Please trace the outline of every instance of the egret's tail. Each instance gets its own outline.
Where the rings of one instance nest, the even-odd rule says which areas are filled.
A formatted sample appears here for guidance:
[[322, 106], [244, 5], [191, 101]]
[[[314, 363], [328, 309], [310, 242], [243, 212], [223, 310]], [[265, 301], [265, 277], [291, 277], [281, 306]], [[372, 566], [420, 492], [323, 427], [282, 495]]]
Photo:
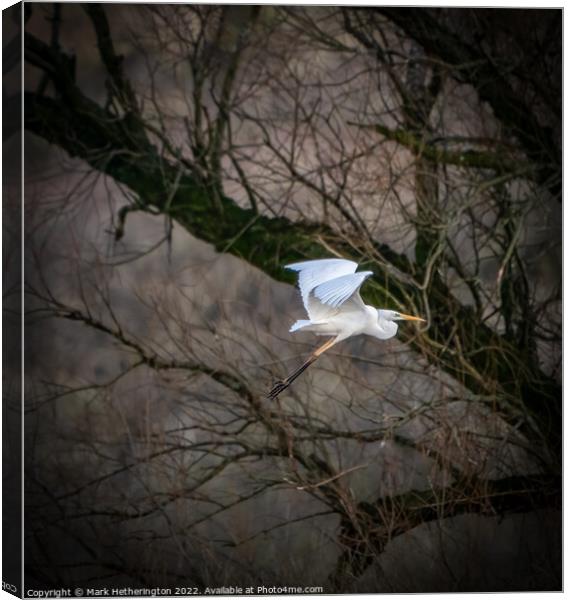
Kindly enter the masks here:
[[289, 331], [290, 332], [294, 332], [307, 326], [312, 325], [312, 321], [308, 320], [297, 320], [291, 327]]

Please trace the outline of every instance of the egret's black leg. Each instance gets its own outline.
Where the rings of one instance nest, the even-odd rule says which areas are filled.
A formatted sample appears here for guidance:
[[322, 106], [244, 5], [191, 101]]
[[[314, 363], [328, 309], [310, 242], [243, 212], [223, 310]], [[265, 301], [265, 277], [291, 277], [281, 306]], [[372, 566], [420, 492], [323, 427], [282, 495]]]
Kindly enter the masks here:
[[270, 399], [274, 399], [283, 391], [290, 386], [290, 384], [308, 368], [317, 358], [317, 356], [312, 355], [307, 361], [285, 379], [277, 382], [274, 386], [269, 393], [267, 397]]
[[273, 400], [281, 393], [290, 386], [290, 384], [306, 370], [321, 354], [332, 346], [336, 341], [335, 337], [332, 339], [327, 341], [324, 345], [319, 348], [309, 357], [307, 361], [285, 379], [276, 383], [269, 393], [267, 398]]

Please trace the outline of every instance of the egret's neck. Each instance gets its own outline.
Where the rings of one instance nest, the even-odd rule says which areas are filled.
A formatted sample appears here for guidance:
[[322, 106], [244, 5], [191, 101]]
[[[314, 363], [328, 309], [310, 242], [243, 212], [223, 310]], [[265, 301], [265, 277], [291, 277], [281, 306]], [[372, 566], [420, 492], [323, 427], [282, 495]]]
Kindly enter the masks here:
[[390, 318], [387, 318], [386, 311], [380, 310], [382, 309], [377, 309], [377, 320], [375, 337], [382, 339], [388, 339], [395, 336], [397, 332], [398, 328], [398, 323]]

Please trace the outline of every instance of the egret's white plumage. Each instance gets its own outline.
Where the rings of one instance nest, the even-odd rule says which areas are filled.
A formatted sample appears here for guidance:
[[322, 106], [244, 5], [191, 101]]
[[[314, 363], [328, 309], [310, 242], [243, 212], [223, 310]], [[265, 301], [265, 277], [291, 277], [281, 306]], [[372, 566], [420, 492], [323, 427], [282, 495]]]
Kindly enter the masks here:
[[397, 321], [404, 320], [424, 321], [419, 318], [389, 310], [378, 309], [364, 304], [359, 293], [360, 287], [374, 272], [368, 271], [356, 272], [358, 265], [352, 261], [340, 259], [323, 259], [289, 264], [285, 268], [298, 272], [298, 281], [303, 303], [309, 318], [296, 321], [290, 329], [290, 333], [300, 330], [313, 332], [319, 335], [334, 336], [315, 351], [302, 366], [285, 380], [277, 384], [270, 393], [268, 397], [275, 398], [303, 371], [326, 350], [340, 341], [356, 335], [367, 334], [383, 340], [391, 338], [396, 335], [398, 328]]
[[358, 266], [356, 262], [340, 259], [324, 259], [296, 263], [288, 265], [284, 268], [299, 272], [298, 284], [301, 292], [302, 299], [307, 310], [309, 313], [308, 299], [310, 292], [321, 284], [344, 275], [354, 274]]

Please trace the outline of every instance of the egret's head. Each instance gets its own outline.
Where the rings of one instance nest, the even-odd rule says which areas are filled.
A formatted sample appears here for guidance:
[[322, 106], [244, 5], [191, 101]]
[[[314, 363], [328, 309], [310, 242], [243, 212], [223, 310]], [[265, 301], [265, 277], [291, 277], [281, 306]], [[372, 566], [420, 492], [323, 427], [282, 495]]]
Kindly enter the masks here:
[[378, 309], [378, 314], [379, 318], [388, 321], [399, 321], [403, 320], [412, 321], [425, 322], [425, 319], [405, 314], [400, 313], [396, 311], [388, 310]]

